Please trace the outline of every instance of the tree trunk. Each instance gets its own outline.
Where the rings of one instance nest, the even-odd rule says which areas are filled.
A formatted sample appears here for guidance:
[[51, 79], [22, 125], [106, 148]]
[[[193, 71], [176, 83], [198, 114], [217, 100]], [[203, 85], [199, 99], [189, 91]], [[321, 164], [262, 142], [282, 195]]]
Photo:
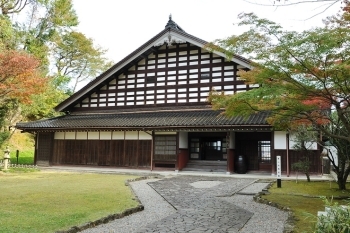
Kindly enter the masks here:
[[346, 163], [346, 161], [339, 161], [339, 166], [335, 166], [335, 172], [337, 176], [337, 182], [339, 190], [346, 190], [346, 186], [348, 175], [349, 177], [350, 169], [350, 165], [349, 167]]
[[339, 190], [346, 190], [346, 178], [345, 180], [342, 176], [338, 176], [338, 178], [337, 182]]
[[310, 182], [311, 181], [310, 178], [310, 174], [309, 173], [305, 173], [306, 177], [307, 177], [307, 181]]

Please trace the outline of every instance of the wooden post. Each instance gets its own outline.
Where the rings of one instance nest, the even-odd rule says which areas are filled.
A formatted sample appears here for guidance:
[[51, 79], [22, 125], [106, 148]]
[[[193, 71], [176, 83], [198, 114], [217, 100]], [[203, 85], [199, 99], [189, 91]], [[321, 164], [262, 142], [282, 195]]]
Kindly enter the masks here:
[[175, 165], [175, 171], [177, 171], [178, 173], [179, 167], [179, 157], [181, 156], [179, 156], [181, 152], [179, 148], [179, 132], [176, 132], [176, 153], [175, 160], [176, 158]]
[[16, 150], [16, 161], [17, 163], [16, 164], [18, 165], [19, 154], [19, 150]]
[[139, 156], [140, 158], [139, 154], [139, 150], [140, 138], [140, 132], [138, 129], [137, 133], [138, 137], [137, 140], [137, 144], [136, 148], [137, 146], [136, 151], [136, 167], [139, 167]]
[[[126, 149], [127, 151], [126, 144], [126, 132], [125, 129], [123, 133], [124, 133], [124, 134], [123, 149], [124, 147], [123, 154], [123, 158], [124, 166], [128, 166], [126, 164]], [[128, 165], [129, 167], [129, 162]]]
[[289, 167], [289, 133], [287, 133], [286, 136], [286, 148], [287, 146], [286, 150], [287, 148], [286, 153], [286, 158], [287, 172], [287, 176], [288, 178], [290, 174]]
[[151, 172], [153, 169], [153, 163], [154, 149], [154, 131], [152, 131], [152, 135], [150, 136], [152, 136], [151, 147]]
[[281, 156], [277, 155], [279, 156], [276, 156], [276, 160], [277, 176], [277, 188], [281, 188]]

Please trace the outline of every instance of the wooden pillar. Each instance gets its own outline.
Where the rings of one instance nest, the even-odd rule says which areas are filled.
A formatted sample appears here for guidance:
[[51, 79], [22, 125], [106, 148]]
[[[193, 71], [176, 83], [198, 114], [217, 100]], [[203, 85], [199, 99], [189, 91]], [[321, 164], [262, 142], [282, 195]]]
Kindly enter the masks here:
[[286, 148], [287, 146], [286, 151], [286, 159], [287, 173], [287, 177], [289, 177], [290, 173], [289, 164], [290, 160], [289, 162], [289, 134], [287, 131], [286, 138]]
[[176, 132], [176, 156], [175, 167], [175, 171], [178, 171], [179, 169], [179, 156], [181, 152], [179, 148], [179, 132]]
[[233, 149], [227, 149], [227, 172], [229, 173], [233, 173], [234, 171], [234, 158], [235, 150]]
[[137, 131], [137, 136], [138, 134], [137, 138], [137, 142], [136, 155], [136, 167], [139, 167], [139, 151], [140, 137], [140, 131]]
[[124, 131], [124, 138], [123, 145], [124, 143], [123, 148], [123, 158], [124, 166], [128, 166], [126, 164], [126, 149], [127, 151], [126, 144], [126, 131]]
[[152, 136], [151, 145], [151, 172], [153, 169], [153, 163], [154, 149], [154, 131], [152, 131], [152, 133], [151, 138]]
[[272, 132], [271, 135], [270, 151], [271, 167], [271, 173], [272, 175], [275, 174], [275, 163], [274, 156], [275, 158], [274, 147], [275, 149], [274, 140], [274, 132]]
[[178, 162], [178, 170], [181, 170], [187, 165], [188, 161], [189, 153], [189, 149], [185, 148], [181, 148], [180, 147], [179, 152], [177, 159], [178, 158], [177, 164]]
[[39, 147], [39, 134], [38, 131], [35, 135], [35, 144], [34, 149], [35, 147], [34, 152], [34, 165], [37, 165], [38, 147]]

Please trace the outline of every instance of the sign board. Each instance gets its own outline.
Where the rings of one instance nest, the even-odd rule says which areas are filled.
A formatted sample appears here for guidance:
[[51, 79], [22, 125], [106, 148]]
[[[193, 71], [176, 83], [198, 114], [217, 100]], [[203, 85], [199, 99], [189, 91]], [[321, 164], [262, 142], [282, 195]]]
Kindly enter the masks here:
[[276, 156], [276, 164], [277, 162], [276, 166], [277, 174], [277, 178], [279, 178], [280, 180], [281, 176], [281, 156]]

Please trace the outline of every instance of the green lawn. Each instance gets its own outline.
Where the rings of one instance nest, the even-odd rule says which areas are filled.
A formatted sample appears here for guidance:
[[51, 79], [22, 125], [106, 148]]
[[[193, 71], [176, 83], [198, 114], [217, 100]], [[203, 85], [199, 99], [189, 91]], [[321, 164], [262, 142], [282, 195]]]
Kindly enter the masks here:
[[[34, 150], [27, 150], [25, 151], [19, 151], [18, 155], [18, 164], [25, 165], [34, 165]], [[11, 151], [10, 154], [10, 158], [11, 164], [17, 164], [17, 162], [16, 151]]]
[[[17, 131], [12, 134], [12, 135], [8, 142], [9, 143], [4, 144], [1, 150], [4, 151], [8, 145], [8, 147], [10, 151], [10, 159], [12, 164], [16, 164], [17, 163], [16, 152], [18, 149], [19, 153], [18, 160], [18, 164], [27, 165], [33, 165], [34, 163], [34, 135], [27, 133], [21, 133]], [[2, 159], [2, 157], [0, 154], [0, 159]]]
[[[292, 211], [295, 219], [295, 232], [301, 233], [306, 232], [313, 232], [317, 217], [317, 211], [324, 211], [324, 203], [321, 196], [326, 196], [329, 200], [333, 197], [350, 197], [350, 191], [339, 191], [335, 182], [324, 182], [316, 181], [312, 182], [300, 181], [297, 183], [294, 181], [282, 181], [282, 188], [277, 188], [276, 182], [269, 190], [270, 194], [262, 196], [262, 198], [281, 205], [285, 207], [289, 207]], [[337, 202], [343, 204], [348, 204], [348, 200], [344, 199], [342, 200], [333, 200], [333, 202]]]
[[80, 225], [115, 213], [119, 213], [128, 208], [136, 207], [139, 204], [133, 199], [133, 195], [129, 187], [124, 184], [124, 180], [135, 178], [134, 176], [130, 176], [106, 174], [73, 173], [63, 172], [2, 173], [0, 171], [0, 217], [1, 221], [0, 228], [0, 232], [19, 232], [23, 233], [28, 232], [54, 232], [60, 230], [66, 230], [73, 226]]

